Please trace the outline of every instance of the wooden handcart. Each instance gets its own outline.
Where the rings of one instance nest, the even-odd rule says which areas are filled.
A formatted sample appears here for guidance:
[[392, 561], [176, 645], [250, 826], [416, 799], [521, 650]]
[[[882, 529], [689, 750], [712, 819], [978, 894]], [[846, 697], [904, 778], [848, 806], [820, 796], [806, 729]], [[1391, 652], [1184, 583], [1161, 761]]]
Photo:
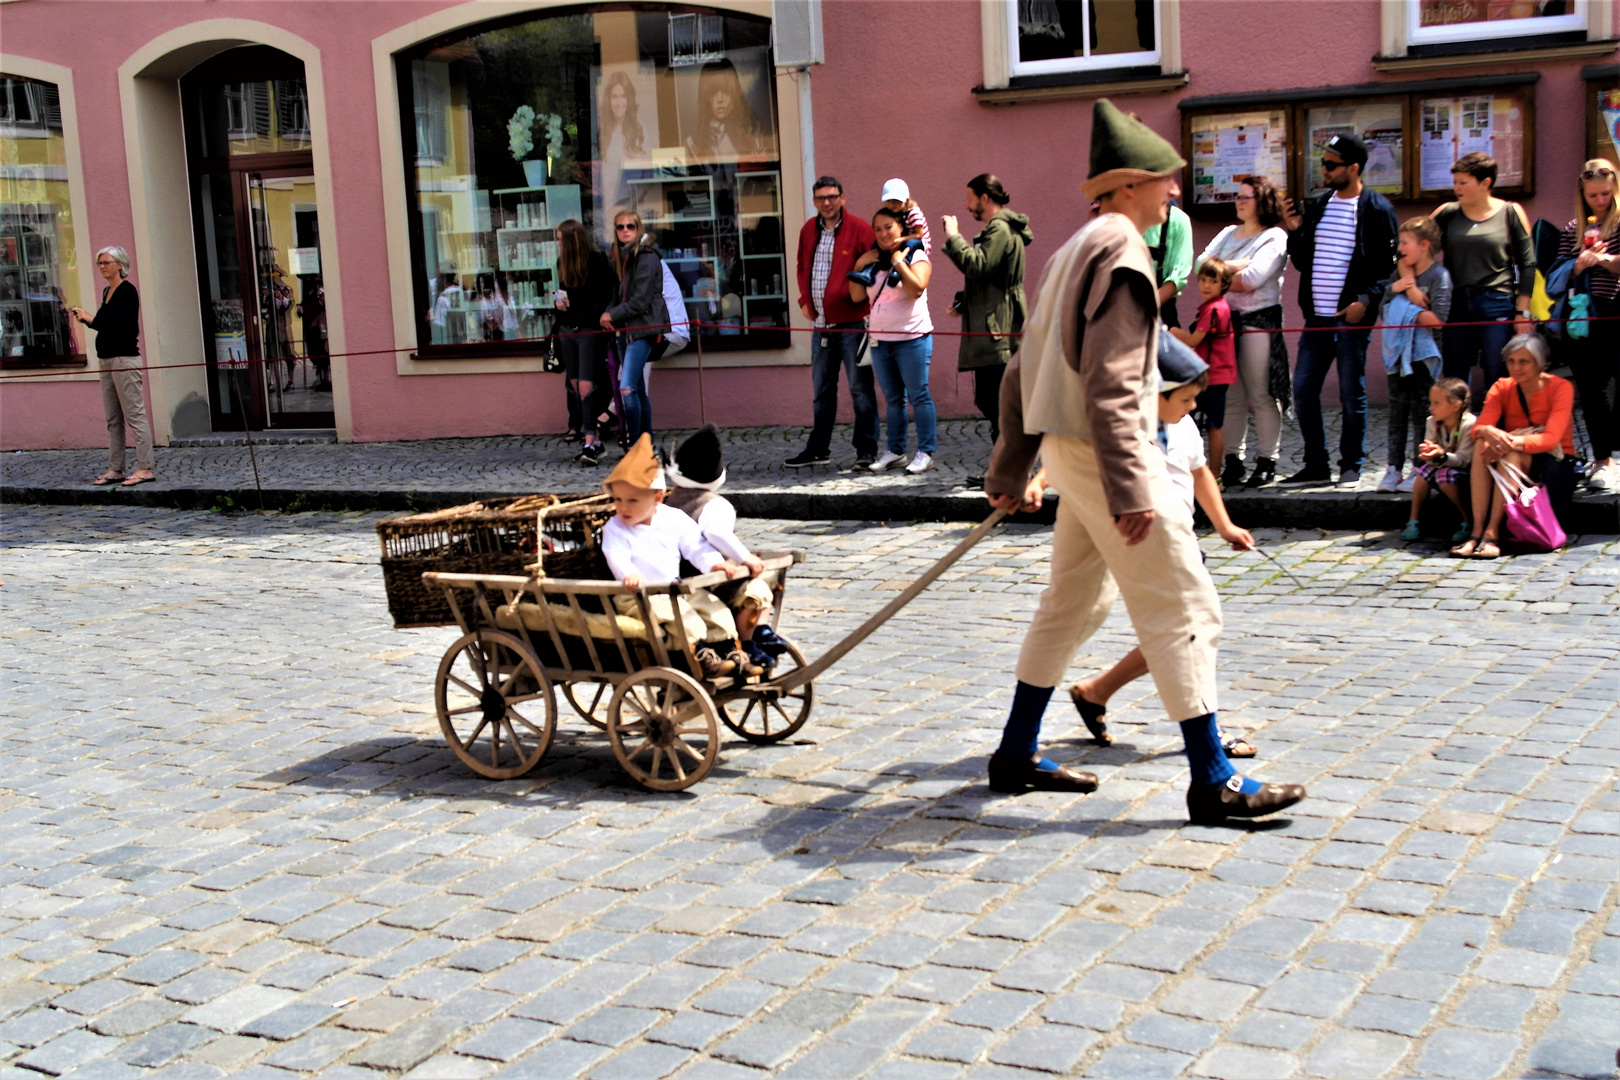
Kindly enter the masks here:
[[[426, 570], [419, 578], [427, 591], [437, 593], [461, 635], [445, 650], [434, 681], [435, 706], [442, 732], [454, 753], [477, 774], [497, 780], [522, 776], [541, 762], [556, 732], [559, 694], [584, 721], [605, 732], [614, 756], [633, 780], [654, 791], [677, 791], [703, 780], [719, 757], [721, 724], [750, 743], [769, 744], [794, 736], [811, 717], [815, 680], [938, 578], [1006, 516], [998, 510], [874, 615], [812, 663], [793, 643], [766, 676], [704, 678], [680, 619], [660, 624], [653, 614], [653, 597], [667, 596], [672, 604], [697, 589], [709, 589], [724, 598], [746, 580], [714, 573], [630, 589], [607, 577], [604, 565], [593, 578]], [[780, 626], [787, 574], [804, 556], [801, 552], [756, 553], [778, 580], [773, 626]], [[574, 549], [600, 556], [591, 540]], [[557, 557], [548, 553], [541, 561], [549, 574]]]

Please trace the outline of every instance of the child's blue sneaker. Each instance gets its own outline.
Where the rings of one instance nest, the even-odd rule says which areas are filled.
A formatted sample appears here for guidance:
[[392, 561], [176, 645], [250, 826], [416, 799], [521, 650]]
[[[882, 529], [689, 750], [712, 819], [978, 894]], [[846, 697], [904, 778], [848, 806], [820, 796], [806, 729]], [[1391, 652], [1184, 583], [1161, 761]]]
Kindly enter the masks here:
[[847, 280], [861, 284], [869, 289], [875, 287], [878, 268], [878, 263], [875, 262], [862, 269], [852, 270], [846, 273]]
[[783, 639], [779, 637], [769, 625], [759, 625], [755, 627], [750, 643], [756, 646], [767, 655], [771, 657], [778, 657], [788, 652], [788, 645]]
[[1421, 532], [1419, 521], [1415, 519], [1409, 521], [1400, 533], [1400, 538], [1404, 541], [1418, 541], [1421, 537]]

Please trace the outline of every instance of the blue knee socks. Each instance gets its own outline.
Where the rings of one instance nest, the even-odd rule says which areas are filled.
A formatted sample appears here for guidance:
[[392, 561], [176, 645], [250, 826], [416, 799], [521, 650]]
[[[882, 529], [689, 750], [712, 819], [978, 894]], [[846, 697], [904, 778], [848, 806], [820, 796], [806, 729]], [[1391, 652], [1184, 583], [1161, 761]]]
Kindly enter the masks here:
[[[1206, 786], [1223, 785], [1236, 774], [1222, 748], [1217, 725], [1217, 714], [1210, 713], [1180, 722], [1192, 776], [1192, 784]], [[1241, 778], [1241, 794], [1255, 794], [1262, 786], [1250, 778]]]
[[1013, 702], [997, 755], [1006, 757], [1031, 758], [1037, 753], [1039, 733], [1045, 709], [1053, 692], [1053, 687], [1037, 687], [1018, 680]]

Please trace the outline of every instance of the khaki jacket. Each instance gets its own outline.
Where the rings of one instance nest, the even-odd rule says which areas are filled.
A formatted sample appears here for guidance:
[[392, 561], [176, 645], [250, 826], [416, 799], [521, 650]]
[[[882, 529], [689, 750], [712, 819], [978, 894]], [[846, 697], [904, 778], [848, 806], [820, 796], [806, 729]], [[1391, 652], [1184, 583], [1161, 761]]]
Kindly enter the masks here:
[[1019, 350], [1009, 363], [1001, 391], [1001, 432], [985, 476], [987, 493], [1022, 494], [1043, 434], [1074, 437], [1094, 443], [1109, 513], [1116, 515], [1152, 510], [1147, 465], [1157, 418], [1157, 360], [1159, 323], [1155, 273], [1149, 249], [1133, 224], [1121, 214], [1104, 214], [1072, 236], [1045, 266], [1040, 293]]
[[971, 335], [995, 334], [962, 338], [958, 354], [958, 371], [1002, 365], [1019, 349], [1019, 336], [1028, 315], [1024, 289], [1026, 247], [1034, 241], [1025, 215], [1001, 209], [987, 223], [971, 244], [961, 235], [953, 235], [946, 240], [945, 253], [965, 277], [964, 298], [960, 306], [963, 331]]

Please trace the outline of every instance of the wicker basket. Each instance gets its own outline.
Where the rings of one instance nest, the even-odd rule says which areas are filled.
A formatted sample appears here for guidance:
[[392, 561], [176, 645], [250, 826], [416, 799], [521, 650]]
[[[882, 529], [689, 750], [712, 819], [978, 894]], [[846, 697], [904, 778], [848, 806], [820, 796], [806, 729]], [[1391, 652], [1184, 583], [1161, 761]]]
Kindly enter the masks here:
[[537, 554], [541, 572], [550, 577], [599, 578], [610, 576], [600, 552], [600, 530], [613, 513], [611, 503], [601, 495], [534, 495], [478, 502], [434, 512], [384, 520], [377, 525], [387, 602], [397, 628], [448, 625], [455, 621], [441, 590], [424, 585], [421, 574], [428, 571], [476, 574], [526, 576], [536, 572]]

